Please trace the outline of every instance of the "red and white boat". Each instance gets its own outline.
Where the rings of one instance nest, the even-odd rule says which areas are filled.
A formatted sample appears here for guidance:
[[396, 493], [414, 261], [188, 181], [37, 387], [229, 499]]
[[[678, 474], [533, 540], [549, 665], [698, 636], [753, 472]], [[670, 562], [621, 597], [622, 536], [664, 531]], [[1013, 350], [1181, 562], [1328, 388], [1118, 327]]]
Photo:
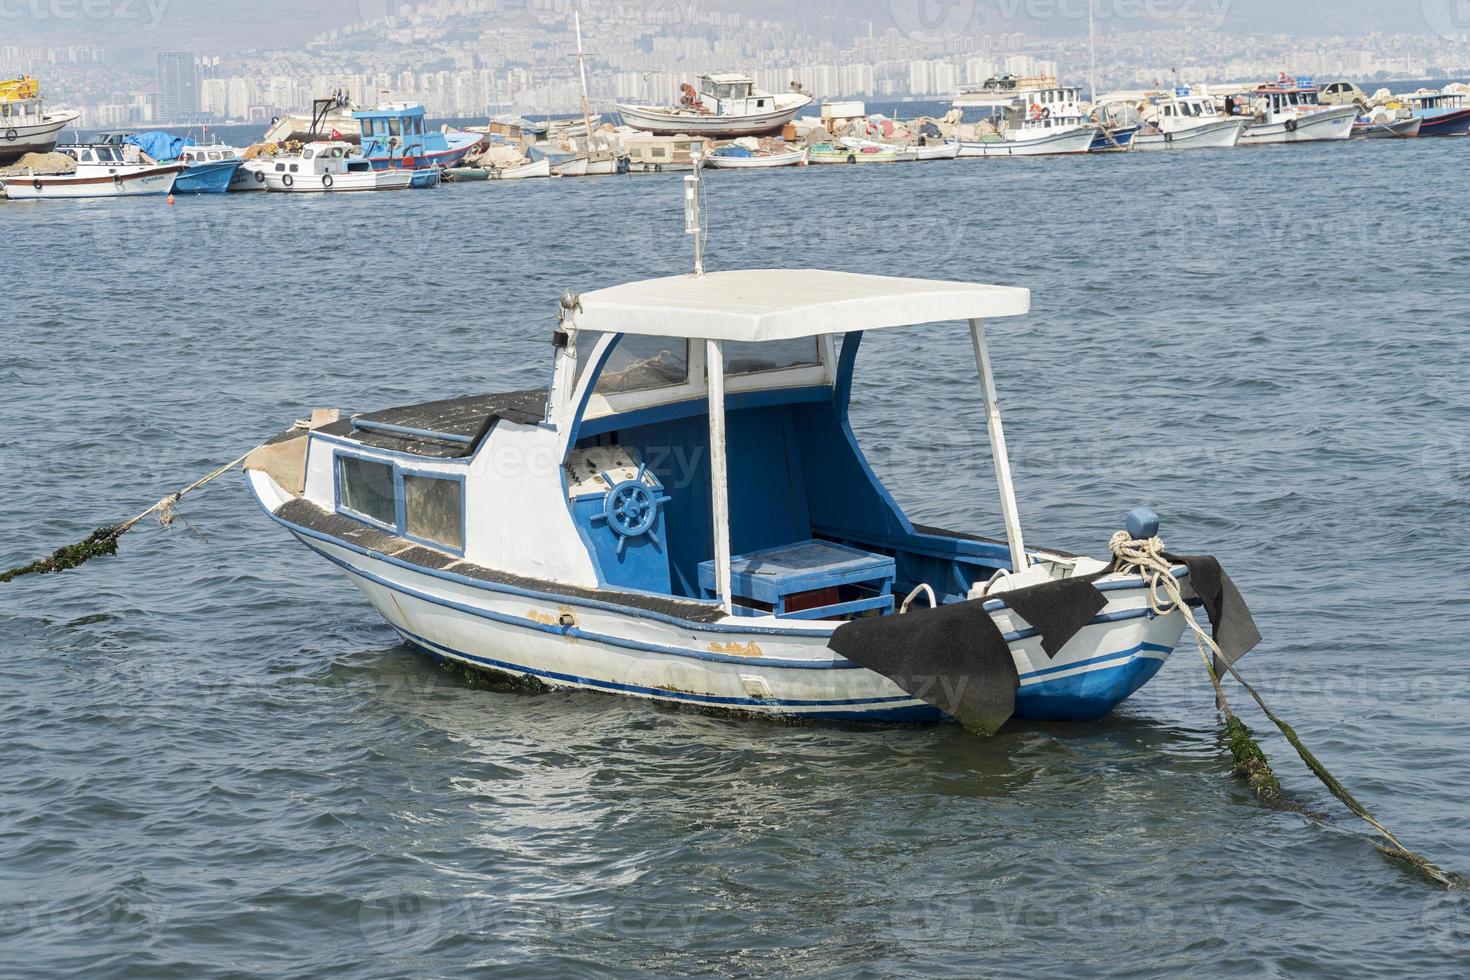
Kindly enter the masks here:
[[75, 199], [167, 195], [173, 190], [176, 178], [184, 169], [183, 163], [127, 162], [121, 146], [110, 144], [79, 144], [58, 146], [58, 151], [71, 157], [77, 164], [76, 172], [67, 174], [25, 174], [3, 178], [4, 195], [12, 200]]

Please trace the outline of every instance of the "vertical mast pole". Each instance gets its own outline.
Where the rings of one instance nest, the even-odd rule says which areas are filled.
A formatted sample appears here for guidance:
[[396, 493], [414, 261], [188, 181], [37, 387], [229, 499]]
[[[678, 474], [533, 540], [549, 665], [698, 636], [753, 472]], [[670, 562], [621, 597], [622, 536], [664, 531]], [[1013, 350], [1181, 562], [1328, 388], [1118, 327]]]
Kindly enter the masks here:
[[726, 432], [723, 342], [718, 340], [706, 340], [706, 363], [708, 379], [708, 408], [714, 545], [717, 595], [726, 614], [733, 612], [731, 574], [731, 549], [729, 519], [729, 497], [726, 452]]
[[586, 132], [586, 148], [590, 157], [592, 149], [592, 130], [590, 116], [590, 107], [585, 66], [585, 56], [580, 28], [580, 10], [574, 10], [574, 20], [577, 45], [582, 97], [582, 107]]
[[1017, 504], [1003, 428], [1001, 411], [996, 392], [983, 319], [972, 319], [970, 323], [973, 345], [985, 403], [989, 436], [995, 465], [1003, 515], [1014, 573], [1025, 571], [1029, 566], [1023, 540]]
[[1096, 0], [1088, 0], [1088, 17], [1090, 52], [1089, 84], [1091, 91], [1090, 99], [1095, 109], [1097, 98], [1096, 67], [1096, 41], [1094, 7]]

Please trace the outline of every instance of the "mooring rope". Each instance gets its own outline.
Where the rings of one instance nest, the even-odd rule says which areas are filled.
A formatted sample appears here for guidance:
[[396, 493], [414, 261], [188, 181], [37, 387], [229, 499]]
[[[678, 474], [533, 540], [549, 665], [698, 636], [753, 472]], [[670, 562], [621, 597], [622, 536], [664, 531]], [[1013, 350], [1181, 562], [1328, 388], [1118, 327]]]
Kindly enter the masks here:
[[183, 498], [243, 464], [251, 453], [246, 453], [235, 460], [213, 471], [201, 479], [163, 498], [138, 515], [119, 524], [100, 527], [82, 541], [59, 549], [47, 557], [0, 573], [0, 583], [7, 583], [18, 577], [33, 574], [49, 574], [75, 568], [96, 557], [115, 555], [120, 537], [146, 518], [156, 514], [160, 523], [166, 527], [175, 519], [174, 508]]
[[1307, 766], [1338, 800], [1377, 831], [1392, 846], [1376, 845], [1383, 854], [1410, 864], [1431, 880], [1446, 888], [1459, 889], [1468, 886], [1464, 878], [1447, 872], [1406, 847], [1347, 790], [1306, 747], [1294, 729], [1272, 711], [1257, 690], [1246, 681], [1224, 655], [1212, 636], [1200, 626], [1181, 590], [1160, 538], [1132, 539], [1126, 531], [1118, 531], [1108, 543], [1118, 572], [1137, 571], [1148, 585], [1149, 609], [1161, 616], [1180, 610], [1193, 634], [1226, 721], [1227, 742], [1236, 761], [1235, 772], [1245, 778], [1253, 791], [1265, 802], [1280, 806], [1285, 802], [1281, 787], [1262, 751], [1246, 726], [1231, 710], [1213, 664], [1222, 663], [1230, 675], [1251, 695], [1268, 719], [1276, 725]]

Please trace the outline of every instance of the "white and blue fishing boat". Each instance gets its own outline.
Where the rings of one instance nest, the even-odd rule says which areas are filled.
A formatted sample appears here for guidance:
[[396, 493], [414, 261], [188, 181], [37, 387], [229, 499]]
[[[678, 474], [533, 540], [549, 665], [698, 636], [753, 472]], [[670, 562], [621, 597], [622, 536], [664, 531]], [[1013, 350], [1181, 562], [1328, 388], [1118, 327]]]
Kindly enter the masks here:
[[[552, 688], [616, 693], [655, 702], [756, 716], [877, 722], [930, 722], [952, 717], [991, 731], [1008, 719], [1095, 719], [1107, 714], [1154, 676], [1181, 638], [1183, 613], [1151, 603], [1149, 582], [1106, 561], [1030, 546], [1023, 540], [987, 342], [987, 322], [1028, 312], [1028, 289], [815, 270], [771, 269], [675, 276], [562, 295], [548, 387], [447, 400], [352, 416], [321, 410], [257, 450], [245, 464], [249, 486], [267, 515], [311, 551], [342, 569], [407, 644], [438, 661]], [[866, 333], [956, 321], [972, 341], [1003, 513], [1003, 539], [916, 524], [871, 469], [848, 421], [860, 346]], [[1189, 597], [1210, 565], [1180, 558], [1172, 571]], [[1156, 520], [1141, 511], [1130, 516], [1135, 539], [1156, 534]]]
[[[207, 146], [194, 146], [184, 149], [179, 159], [186, 167], [176, 180], [175, 194], [221, 194], [240, 189], [247, 181], [240, 179], [241, 169], [245, 162], [235, 148], [218, 144]], [[253, 183], [253, 175], [247, 175], [248, 179]]]
[[360, 152], [377, 170], [396, 169], [421, 170], [432, 167], [444, 168], [458, 166], [469, 152], [482, 141], [481, 134], [458, 131], [441, 132], [426, 127], [424, 106], [415, 104], [387, 103], [372, 109], [353, 110], [353, 117], [358, 123], [360, 134]]

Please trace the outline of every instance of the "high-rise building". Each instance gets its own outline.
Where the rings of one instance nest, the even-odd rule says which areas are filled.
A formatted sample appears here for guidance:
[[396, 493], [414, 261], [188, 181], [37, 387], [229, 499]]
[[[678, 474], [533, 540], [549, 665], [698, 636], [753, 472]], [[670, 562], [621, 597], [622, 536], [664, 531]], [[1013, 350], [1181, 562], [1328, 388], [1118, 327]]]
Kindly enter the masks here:
[[158, 52], [157, 57], [157, 115], [160, 122], [189, 122], [201, 112], [199, 78], [194, 53], [186, 51], [173, 52]]

